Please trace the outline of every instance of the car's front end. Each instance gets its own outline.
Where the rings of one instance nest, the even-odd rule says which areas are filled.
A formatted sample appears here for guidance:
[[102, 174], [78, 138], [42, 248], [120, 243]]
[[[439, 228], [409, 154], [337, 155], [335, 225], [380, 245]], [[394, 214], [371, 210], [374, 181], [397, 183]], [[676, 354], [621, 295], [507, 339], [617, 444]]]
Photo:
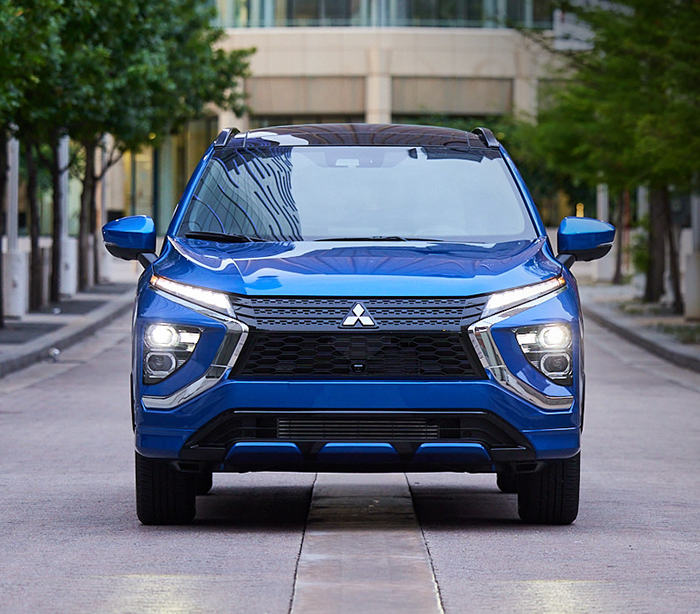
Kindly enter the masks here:
[[[521, 517], [537, 522], [572, 522], [578, 505], [578, 470], [584, 386], [581, 317], [574, 277], [552, 252], [542, 225], [509, 158], [489, 135], [396, 129], [379, 136], [375, 126], [362, 135], [336, 127], [342, 145], [320, 144], [298, 129], [226, 139], [205, 156], [175, 215], [161, 254], [149, 259], [138, 289], [133, 332], [133, 413], [137, 454], [137, 482], [142, 481], [140, 516], [144, 522], [183, 521], [194, 515], [194, 494], [188, 496], [185, 513], [153, 485], [152, 474], [172, 472], [191, 490], [218, 471], [448, 471], [497, 473], [502, 490], [519, 491]], [[558, 493], [544, 502], [533, 494], [551, 466], [577, 484], [575, 500]], [[447, 185], [457, 170], [472, 178], [465, 184]], [[380, 169], [388, 178], [388, 190], [377, 180]], [[423, 190], [427, 177], [436, 183]]]

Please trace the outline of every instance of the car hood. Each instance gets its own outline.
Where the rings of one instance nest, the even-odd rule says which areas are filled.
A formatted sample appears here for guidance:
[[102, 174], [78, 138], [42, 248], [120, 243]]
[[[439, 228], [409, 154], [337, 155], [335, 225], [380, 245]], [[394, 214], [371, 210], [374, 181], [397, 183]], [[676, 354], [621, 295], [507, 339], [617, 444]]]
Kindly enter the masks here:
[[265, 296], [346, 296], [357, 297], [384, 296], [467, 296], [483, 294], [539, 282], [561, 273], [561, 265], [545, 252], [545, 239], [488, 244], [469, 244], [438, 242], [296, 242], [230, 244], [183, 238], [170, 238], [154, 268], [155, 274], [180, 282], [242, 295]]

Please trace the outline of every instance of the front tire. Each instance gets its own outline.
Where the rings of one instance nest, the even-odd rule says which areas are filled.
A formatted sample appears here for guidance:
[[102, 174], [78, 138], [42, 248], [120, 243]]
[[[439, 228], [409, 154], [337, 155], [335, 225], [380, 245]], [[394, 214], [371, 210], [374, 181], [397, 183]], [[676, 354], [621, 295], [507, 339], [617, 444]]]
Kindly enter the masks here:
[[142, 524], [153, 525], [189, 524], [194, 518], [196, 511], [195, 505], [196, 499], [196, 475], [179, 471], [167, 460], [149, 458], [136, 453], [136, 495], [137, 515]]
[[541, 470], [534, 473], [520, 475], [518, 486], [518, 512], [521, 519], [525, 522], [533, 524], [567, 525], [572, 523], [577, 517], [579, 504], [580, 474], [580, 453], [569, 459], [548, 462]]
[[499, 489], [502, 493], [513, 494], [518, 492], [518, 478], [515, 473], [503, 472], [498, 472], [496, 481]]
[[196, 474], [196, 494], [199, 496], [208, 494], [213, 486], [213, 477], [212, 472], [208, 471]]

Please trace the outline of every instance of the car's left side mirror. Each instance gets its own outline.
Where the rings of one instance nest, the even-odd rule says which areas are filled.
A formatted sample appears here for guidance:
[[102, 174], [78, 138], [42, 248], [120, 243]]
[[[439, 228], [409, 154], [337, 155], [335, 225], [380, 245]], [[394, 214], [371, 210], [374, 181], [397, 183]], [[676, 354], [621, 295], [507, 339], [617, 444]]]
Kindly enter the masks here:
[[565, 266], [570, 267], [576, 260], [589, 261], [601, 258], [607, 254], [612, 247], [616, 229], [610, 224], [596, 219], [581, 217], [567, 217], [562, 220], [557, 233], [558, 254], [557, 259], [561, 261]]
[[138, 259], [145, 268], [153, 261], [156, 248], [156, 232], [153, 220], [147, 216], [131, 216], [111, 221], [103, 226], [102, 231], [105, 247], [113, 256], [126, 260]]

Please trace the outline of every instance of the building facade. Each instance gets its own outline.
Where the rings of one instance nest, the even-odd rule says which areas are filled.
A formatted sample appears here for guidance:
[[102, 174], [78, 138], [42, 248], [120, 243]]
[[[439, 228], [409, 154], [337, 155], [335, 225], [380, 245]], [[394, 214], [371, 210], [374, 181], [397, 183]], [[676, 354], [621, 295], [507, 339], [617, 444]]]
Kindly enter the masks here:
[[546, 0], [217, 0], [218, 24], [225, 30], [224, 49], [256, 48], [251, 60], [251, 76], [243, 84], [251, 113], [241, 118], [227, 112], [212, 113], [210, 119], [194, 122], [180, 136], [160, 140], [161, 145], [127, 157], [113, 182], [110, 217], [141, 212], [154, 217], [158, 231], [163, 233], [189, 174], [220, 128], [234, 126], [241, 130], [268, 125], [339, 122], [400, 123], [430, 122], [433, 117], [484, 119], [507, 114], [535, 116], [539, 102], [541, 85], [546, 80], [549, 58], [545, 52], [515, 27], [552, 29], [553, 15]]

